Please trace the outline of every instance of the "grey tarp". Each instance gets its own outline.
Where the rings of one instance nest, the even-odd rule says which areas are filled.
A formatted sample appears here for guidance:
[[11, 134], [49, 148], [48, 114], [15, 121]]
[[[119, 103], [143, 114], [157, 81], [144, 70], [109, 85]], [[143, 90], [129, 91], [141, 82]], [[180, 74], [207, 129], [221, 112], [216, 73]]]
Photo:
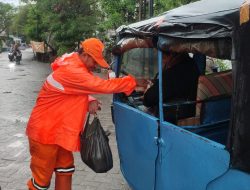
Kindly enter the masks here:
[[201, 0], [166, 12], [159, 16], [146, 20], [139, 22], [126, 26], [122, 26], [116, 30], [120, 34], [134, 34], [137, 32], [138, 35], [143, 35], [152, 34], [150, 35], [158, 34], [175, 37], [186, 38], [210, 38], [231, 37], [231, 33], [234, 26], [239, 26], [239, 9], [242, 4], [245, 0]]

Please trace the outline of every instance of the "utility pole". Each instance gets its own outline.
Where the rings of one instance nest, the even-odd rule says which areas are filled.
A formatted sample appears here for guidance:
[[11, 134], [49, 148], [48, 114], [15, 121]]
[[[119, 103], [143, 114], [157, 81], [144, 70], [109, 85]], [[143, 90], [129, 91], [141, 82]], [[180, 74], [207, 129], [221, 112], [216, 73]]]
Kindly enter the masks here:
[[148, 7], [149, 12], [149, 16], [150, 18], [154, 16], [154, 0], [139, 0], [139, 21], [143, 20], [147, 18], [147, 5], [149, 5], [149, 9]]
[[142, 0], [139, 0], [139, 21], [143, 20], [142, 19]]
[[149, 0], [149, 14], [150, 18], [154, 16], [154, 9], [153, 4], [154, 6], [154, 0]]
[[148, 1], [150, 0], [139, 0], [139, 21], [143, 20], [147, 18], [147, 9]]
[[143, 19], [146, 19], [147, 18], [146, 14], [147, 16], [147, 10], [146, 12], [147, 8], [146, 9], [147, 5], [147, 0], [143, 0]]

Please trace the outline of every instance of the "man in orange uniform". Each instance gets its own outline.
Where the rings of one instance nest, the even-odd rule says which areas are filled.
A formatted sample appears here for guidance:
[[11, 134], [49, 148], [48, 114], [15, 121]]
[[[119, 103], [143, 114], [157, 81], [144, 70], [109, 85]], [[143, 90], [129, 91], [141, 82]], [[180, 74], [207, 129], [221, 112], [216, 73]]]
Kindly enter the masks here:
[[136, 83], [133, 77], [129, 76], [105, 80], [93, 75], [91, 71], [98, 65], [105, 68], [109, 66], [104, 59], [102, 55], [104, 47], [103, 43], [99, 40], [95, 38], [91, 38], [81, 42], [82, 51], [77, 53], [66, 54], [61, 57], [56, 59], [52, 66], [53, 72], [47, 77], [38, 96], [35, 107], [34, 107], [29, 120], [26, 131], [29, 140], [31, 159], [30, 167], [32, 172], [32, 177], [27, 183], [29, 190], [45, 190], [49, 188], [50, 183], [53, 172], [56, 174], [55, 185], [55, 190], [71, 190], [72, 175], [75, 170], [73, 156], [72, 152], [80, 150], [80, 140], [79, 135], [82, 130], [87, 112], [95, 113], [100, 106], [99, 102], [91, 97], [90, 94], [102, 93], [103, 94], [124, 92], [127, 96], [135, 89]]

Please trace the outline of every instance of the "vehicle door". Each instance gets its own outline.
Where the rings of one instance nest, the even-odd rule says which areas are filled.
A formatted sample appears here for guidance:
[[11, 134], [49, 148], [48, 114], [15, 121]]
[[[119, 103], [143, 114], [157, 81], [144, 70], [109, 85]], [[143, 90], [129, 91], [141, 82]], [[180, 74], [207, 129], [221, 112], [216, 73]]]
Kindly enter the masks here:
[[[188, 189], [197, 190], [205, 190], [208, 183], [225, 173], [229, 166], [229, 153], [225, 149], [225, 145], [212, 141], [205, 137], [191, 132], [183, 128], [164, 120], [164, 106], [162, 98], [162, 76], [159, 71], [160, 90], [159, 88], [160, 100], [160, 135], [158, 140], [159, 144], [159, 155], [157, 160], [156, 179], [156, 190], [168, 189], [177, 190], [184, 190]], [[161, 61], [162, 54], [159, 50], [159, 67], [160, 69], [162, 64]]]
[[[158, 118], [157, 118], [146, 113], [139, 97], [143, 94], [133, 92], [132, 96], [126, 97], [121, 94], [116, 94], [113, 103], [113, 118], [116, 130], [116, 134], [119, 157], [120, 157], [120, 165], [122, 173], [133, 190], [155, 190], [155, 185], [156, 169], [155, 167], [158, 154], [157, 138], [158, 136]], [[148, 71], [153, 69], [157, 70], [157, 68], [152, 67], [152, 60], [149, 59], [149, 54], [153, 54], [150, 49], [141, 49], [133, 49], [123, 54], [122, 58], [116, 60], [121, 60], [122, 65], [118, 69], [122, 72], [127, 72], [134, 76], [143, 83], [144, 79], [148, 77]], [[144, 88], [143, 84], [137, 88]]]

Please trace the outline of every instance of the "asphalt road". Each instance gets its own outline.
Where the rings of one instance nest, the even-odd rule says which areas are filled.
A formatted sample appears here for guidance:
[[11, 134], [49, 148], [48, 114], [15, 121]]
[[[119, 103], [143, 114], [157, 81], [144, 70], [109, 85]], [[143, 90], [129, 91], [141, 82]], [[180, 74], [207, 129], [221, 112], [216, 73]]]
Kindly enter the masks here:
[[[7, 52], [0, 53], [0, 190], [27, 190], [26, 181], [31, 177], [30, 175], [29, 162], [30, 158], [28, 149], [27, 138], [25, 135], [25, 128], [30, 114], [38, 93], [43, 81], [44, 81], [50, 72], [50, 65], [47, 63], [40, 63], [34, 60], [33, 59], [33, 54], [31, 49], [23, 50], [23, 58], [20, 65], [16, 65], [8, 60]], [[79, 153], [74, 154], [75, 159], [76, 171], [73, 177], [73, 190], [129, 190], [129, 189], [120, 172], [119, 163], [115, 135], [115, 130], [111, 120], [110, 107], [112, 96], [110, 95], [98, 95], [94, 97], [98, 97], [103, 103], [102, 109], [99, 114], [101, 122], [104, 128], [111, 130], [110, 141], [110, 145], [113, 153], [114, 165], [113, 169], [104, 174], [97, 174], [91, 171], [80, 159]], [[54, 189], [54, 184], [52, 179], [51, 189]], [[98, 74], [102, 76], [104, 74]]]

